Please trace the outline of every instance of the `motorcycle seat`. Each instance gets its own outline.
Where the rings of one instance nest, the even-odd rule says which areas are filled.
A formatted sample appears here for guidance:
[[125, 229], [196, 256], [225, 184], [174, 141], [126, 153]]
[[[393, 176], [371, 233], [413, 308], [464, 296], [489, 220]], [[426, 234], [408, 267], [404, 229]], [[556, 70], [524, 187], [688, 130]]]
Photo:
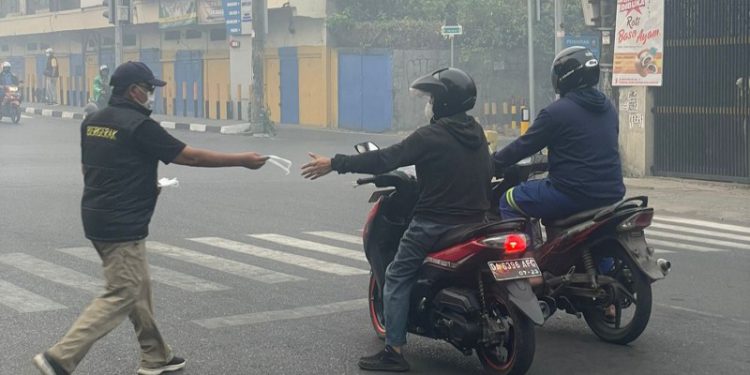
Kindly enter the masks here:
[[568, 228], [593, 219], [598, 215], [608, 215], [614, 212], [637, 207], [639, 206], [630, 200], [623, 200], [613, 204], [581, 212], [565, 218], [556, 220], [542, 220], [544, 227], [561, 229]]
[[428, 253], [431, 253], [446, 249], [454, 245], [468, 241], [474, 238], [485, 236], [495, 233], [515, 231], [522, 232], [525, 230], [525, 219], [511, 219], [513, 220], [495, 221], [484, 223], [478, 223], [462, 225], [458, 225], [441, 236], [435, 243]]

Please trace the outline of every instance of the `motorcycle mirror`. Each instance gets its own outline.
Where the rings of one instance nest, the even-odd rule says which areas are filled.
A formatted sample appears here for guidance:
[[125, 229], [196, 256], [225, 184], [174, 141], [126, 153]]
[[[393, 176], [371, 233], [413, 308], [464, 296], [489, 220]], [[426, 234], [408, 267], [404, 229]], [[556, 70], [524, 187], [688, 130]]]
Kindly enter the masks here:
[[379, 150], [379, 147], [374, 143], [369, 141], [367, 142], [360, 143], [354, 146], [355, 150], [360, 154], [367, 152]]

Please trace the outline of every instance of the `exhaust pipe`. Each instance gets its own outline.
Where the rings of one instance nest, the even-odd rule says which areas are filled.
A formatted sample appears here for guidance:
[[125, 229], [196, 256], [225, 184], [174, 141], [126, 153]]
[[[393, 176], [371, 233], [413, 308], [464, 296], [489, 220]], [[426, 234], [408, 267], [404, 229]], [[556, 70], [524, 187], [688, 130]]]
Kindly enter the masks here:
[[657, 264], [660, 268], [664, 276], [665, 276], [670, 272], [671, 268], [671, 262], [665, 259], [660, 258], [657, 260]]

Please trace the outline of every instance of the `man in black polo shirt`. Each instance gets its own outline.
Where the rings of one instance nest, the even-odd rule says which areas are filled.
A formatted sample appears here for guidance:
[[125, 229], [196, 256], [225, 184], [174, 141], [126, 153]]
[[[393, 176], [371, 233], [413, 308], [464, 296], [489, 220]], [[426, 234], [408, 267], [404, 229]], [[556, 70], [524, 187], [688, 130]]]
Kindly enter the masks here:
[[154, 90], [167, 84], [155, 77], [149, 68], [141, 62], [127, 62], [117, 68], [111, 78], [112, 96], [107, 107], [88, 116], [81, 125], [81, 144], [84, 181], [84, 189], [81, 207], [84, 229], [103, 261], [106, 291], [88, 306], [64, 337], [50, 349], [34, 357], [34, 363], [44, 375], [71, 374], [94, 343], [115, 328], [127, 317], [133, 323], [141, 349], [141, 364], [137, 374], [156, 375], [185, 368], [185, 360], [174, 355], [157, 328], [153, 316], [150, 282], [145, 254], [145, 241], [159, 191], [157, 184], [157, 167], [159, 162], [201, 167], [222, 167], [237, 166], [253, 169], [261, 168], [268, 158], [252, 152], [228, 154], [193, 148], [174, 138], [150, 117]]

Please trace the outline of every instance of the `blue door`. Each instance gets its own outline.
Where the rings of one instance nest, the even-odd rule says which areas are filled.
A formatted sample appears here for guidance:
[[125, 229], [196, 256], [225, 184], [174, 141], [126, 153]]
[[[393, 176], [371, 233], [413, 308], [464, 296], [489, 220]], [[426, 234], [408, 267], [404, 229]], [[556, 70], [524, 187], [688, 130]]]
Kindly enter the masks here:
[[[203, 93], [203, 63], [201, 51], [184, 50], [182, 51], [177, 51], [175, 64], [174, 68], [175, 72], [175, 89], [177, 101], [176, 110], [176, 115], [180, 116], [185, 115], [189, 117], [202, 117], [204, 112]], [[197, 85], [197, 95], [194, 95], [194, 85]], [[184, 87], [184, 96], [187, 100], [183, 102], [183, 85]]]
[[380, 133], [391, 129], [392, 123], [393, 100], [392, 85], [392, 59], [389, 53], [374, 53], [370, 54], [350, 53], [340, 53], [339, 58], [339, 127], [347, 129]]
[[299, 124], [299, 76], [297, 55], [297, 51], [295, 47], [285, 47], [279, 49], [280, 66], [281, 106], [281, 122], [287, 124]]
[[[162, 79], [162, 67], [160, 50], [156, 47], [151, 49], [142, 49], [140, 52], [140, 61], [146, 64], [152, 71], [157, 78]], [[158, 114], [164, 114], [163, 91], [165, 89], [156, 89], [155, 94], [154, 112]]]

